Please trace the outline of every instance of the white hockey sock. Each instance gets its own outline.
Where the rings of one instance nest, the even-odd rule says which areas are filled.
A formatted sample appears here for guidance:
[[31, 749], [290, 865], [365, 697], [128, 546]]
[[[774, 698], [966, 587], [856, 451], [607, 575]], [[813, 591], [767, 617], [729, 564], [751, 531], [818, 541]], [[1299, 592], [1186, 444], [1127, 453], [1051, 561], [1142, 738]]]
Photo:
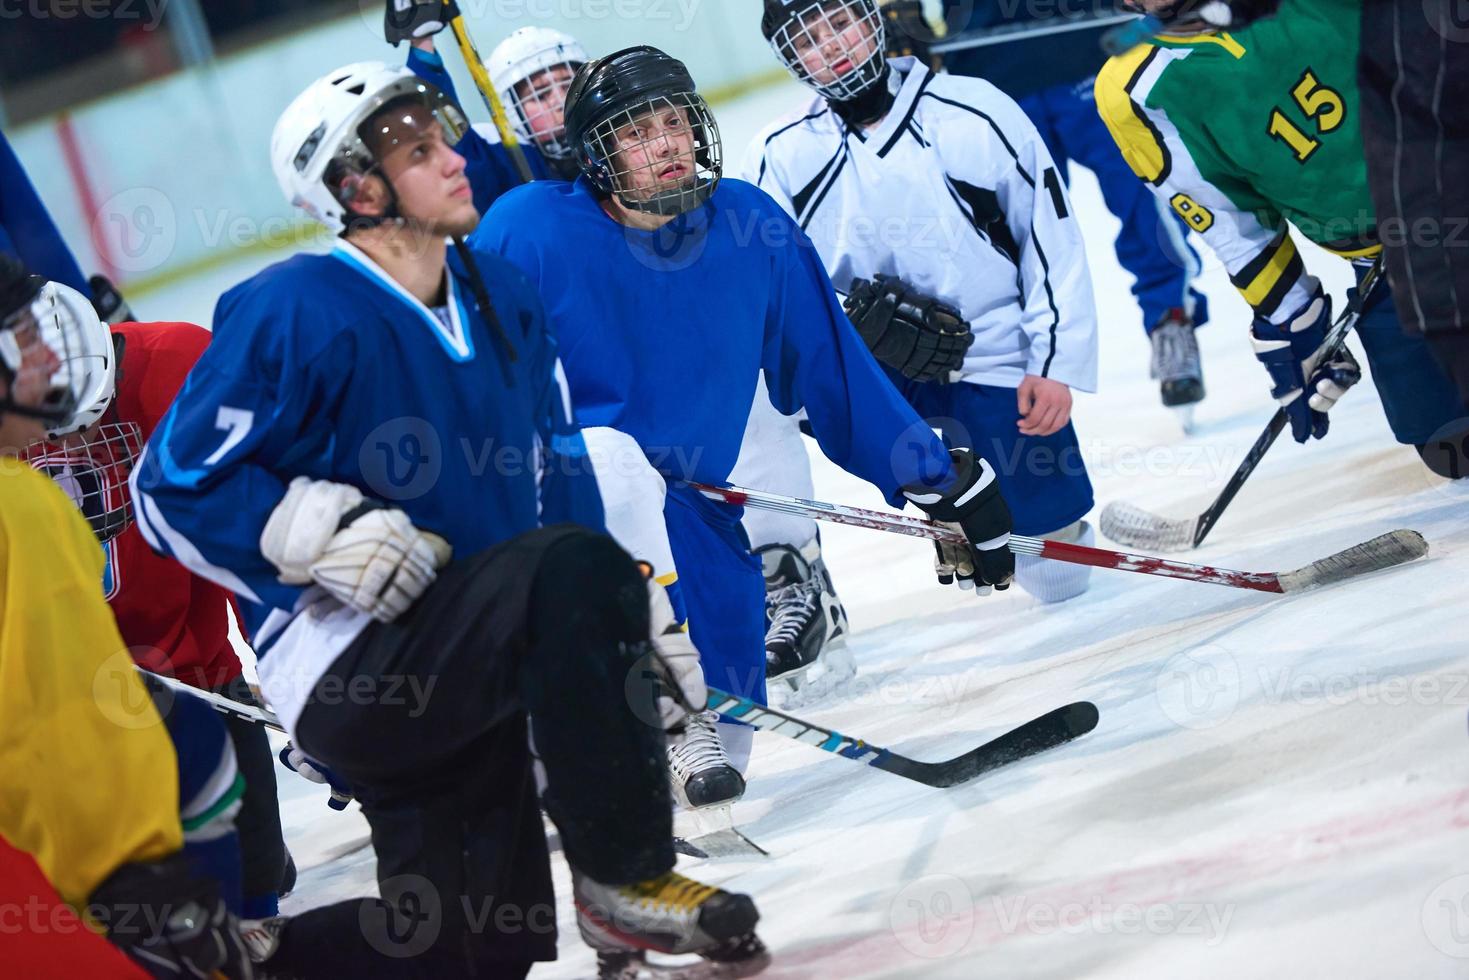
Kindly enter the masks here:
[[[1087, 590], [1092, 569], [1088, 566], [1078, 565], [1025, 555], [1017, 555], [1015, 578], [1020, 587], [1043, 603], [1057, 603], [1076, 597]], [[1067, 527], [1039, 536], [1054, 540], [1091, 546], [1095, 543], [1095, 535], [1091, 526], [1084, 520]]]

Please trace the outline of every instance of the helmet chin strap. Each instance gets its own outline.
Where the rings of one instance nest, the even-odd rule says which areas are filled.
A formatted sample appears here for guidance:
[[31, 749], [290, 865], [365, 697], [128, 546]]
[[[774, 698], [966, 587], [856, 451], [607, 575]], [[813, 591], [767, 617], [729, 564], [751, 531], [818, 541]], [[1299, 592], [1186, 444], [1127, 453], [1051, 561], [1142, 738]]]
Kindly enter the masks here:
[[830, 101], [830, 108], [851, 128], [865, 127], [882, 119], [891, 108], [895, 100], [895, 95], [890, 88], [891, 65], [884, 62], [882, 74], [873, 84], [853, 98], [845, 101]]

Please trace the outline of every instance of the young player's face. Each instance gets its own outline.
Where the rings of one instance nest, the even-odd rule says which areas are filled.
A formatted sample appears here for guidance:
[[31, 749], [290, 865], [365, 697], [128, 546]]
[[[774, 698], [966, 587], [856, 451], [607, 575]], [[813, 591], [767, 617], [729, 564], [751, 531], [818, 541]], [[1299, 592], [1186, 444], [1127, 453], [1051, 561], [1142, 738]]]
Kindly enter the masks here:
[[679, 189], [697, 177], [696, 140], [687, 112], [684, 108], [668, 103], [655, 110], [639, 115], [614, 132], [616, 151], [612, 157], [619, 192], [636, 200], [647, 200], [658, 194]]
[[[0, 378], [0, 394], [9, 394], [14, 402], [28, 408], [41, 408], [54, 386], [54, 377], [61, 364], [60, 359], [42, 339], [34, 319], [29, 312], [20, 314], [13, 329], [0, 332], [0, 345], [4, 345], [7, 364], [19, 365], [13, 369], [13, 376], [8, 382]], [[42, 421], [8, 412], [0, 415], [0, 451], [16, 451], [45, 436], [46, 427]]]
[[792, 46], [803, 70], [815, 84], [826, 85], [837, 81], [866, 62], [875, 54], [877, 43], [874, 29], [866, 19], [859, 17], [848, 3], [827, 4], [806, 17], [792, 39]]
[[565, 134], [564, 111], [566, 95], [575, 72], [567, 65], [556, 65], [544, 71], [537, 73], [516, 86], [516, 93], [530, 132], [536, 141], [560, 140]]
[[396, 195], [399, 212], [406, 218], [438, 234], [459, 236], [469, 234], [478, 225], [479, 215], [473, 203], [471, 187], [465, 173], [466, 161], [446, 142], [443, 130], [426, 107], [413, 106], [394, 113], [383, 121], [384, 138], [379, 140], [378, 158], [382, 175], [390, 182]]

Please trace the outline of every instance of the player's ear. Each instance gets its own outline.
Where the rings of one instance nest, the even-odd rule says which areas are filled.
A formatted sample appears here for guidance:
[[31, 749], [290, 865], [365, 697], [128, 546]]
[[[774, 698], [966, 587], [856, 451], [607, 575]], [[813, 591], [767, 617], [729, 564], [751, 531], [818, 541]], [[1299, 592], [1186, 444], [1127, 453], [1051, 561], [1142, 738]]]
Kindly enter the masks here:
[[340, 183], [340, 200], [355, 214], [366, 217], [377, 217], [386, 213], [391, 203], [391, 195], [385, 182], [375, 174], [349, 174]]

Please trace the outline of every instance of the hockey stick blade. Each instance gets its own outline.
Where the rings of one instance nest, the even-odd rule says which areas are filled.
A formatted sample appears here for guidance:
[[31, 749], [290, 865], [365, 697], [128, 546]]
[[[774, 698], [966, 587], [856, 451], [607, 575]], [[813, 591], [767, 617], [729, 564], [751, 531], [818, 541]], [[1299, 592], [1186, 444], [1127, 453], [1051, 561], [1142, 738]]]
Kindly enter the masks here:
[[[1209, 507], [1192, 520], [1164, 518], [1132, 505], [1117, 502], [1107, 505], [1101, 516], [1100, 527], [1103, 534], [1112, 541], [1131, 547], [1142, 547], [1165, 552], [1199, 547], [1290, 422], [1285, 408], [1279, 408]], [[1344, 347], [1348, 335], [1359, 319], [1366, 301], [1375, 289], [1383, 270], [1383, 259], [1379, 257], [1362, 279], [1352, 300], [1325, 336], [1315, 355], [1317, 364], [1327, 360]]]
[[1104, 507], [1099, 519], [1099, 528], [1104, 536], [1110, 540], [1129, 547], [1139, 547], [1164, 553], [1188, 549], [1192, 544], [1200, 518], [1180, 519], [1166, 518], [1125, 502], [1115, 501]]
[[923, 762], [888, 753], [887, 759], [870, 763], [886, 771], [936, 787], [947, 788], [965, 783], [997, 768], [1061, 745], [1093, 730], [1099, 722], [1099, 712], [1092, 702], [1075, 702], [1036, 718], [960, 756], [938, 763]]
[[922, 762], [803, 720], [711, 686], [709, 690], [708, 709], [768, 731], [932, 787], [945, 788], [958, 785], [998, 767], [1064, 743], [1091, 731], [1099, 721], [1096, 706], [1088, 702], [1077, 702], [1052, 711], [958, 757], [941, 762]]
[[1282, 593], [1294, 593], [1338, 583], [1351, 578], [1410, 562], [1427, 554], [1429, 547], [1422, 535], [1415, 531], [1400, 529], [1385, 534], [1314, 562], [1300, 569], [1279, 574]]

